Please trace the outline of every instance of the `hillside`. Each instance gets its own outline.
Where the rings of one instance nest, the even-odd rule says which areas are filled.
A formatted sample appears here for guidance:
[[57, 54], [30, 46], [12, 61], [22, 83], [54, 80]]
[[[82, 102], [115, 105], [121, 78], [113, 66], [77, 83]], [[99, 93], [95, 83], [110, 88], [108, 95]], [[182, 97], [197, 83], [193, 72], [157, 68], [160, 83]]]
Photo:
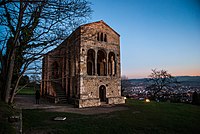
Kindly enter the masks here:
[[[200, 76], [178, 76], [176, 77], [178, 81], [179, 82], [183, 85], [186, 86], [200, 86]], [[145, 79], [130, 79], [128, 80], [135, 84], [143, 83], [147, 83], [147, 78], [143, 78]]]
[[200, 86], [200, 76], [180, 76], [176, 77], [179, 82], [181, 82], [182, 85], [189, 86]]

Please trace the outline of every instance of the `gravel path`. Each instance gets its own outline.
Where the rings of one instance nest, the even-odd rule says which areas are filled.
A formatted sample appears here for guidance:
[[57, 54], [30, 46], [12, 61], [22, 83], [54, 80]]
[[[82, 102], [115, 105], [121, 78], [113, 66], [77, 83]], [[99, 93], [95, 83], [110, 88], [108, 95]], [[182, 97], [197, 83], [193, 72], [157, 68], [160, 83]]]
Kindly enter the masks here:
[[35, 104], [35, 96], [27, 95], [17, 95], [15, 98], [15, 104], [16, 108], [27, 109], [42, 109], [46, 111], [57, 112], [65, 112], [81, 114], [88, 115], [99, 114], [104, 113], [108, 113], [116, 111], [127, 110], [128, 110], [128, 107], [124, 105], [105, 105], [97, 107], [85, 108], [80, 108], [82, 109], [76, 108], [73, 107], [75, 106], [68, 104], [55, 104], [47, 102], [45, 99], [41, 98], [40, 100], [40, 104]]

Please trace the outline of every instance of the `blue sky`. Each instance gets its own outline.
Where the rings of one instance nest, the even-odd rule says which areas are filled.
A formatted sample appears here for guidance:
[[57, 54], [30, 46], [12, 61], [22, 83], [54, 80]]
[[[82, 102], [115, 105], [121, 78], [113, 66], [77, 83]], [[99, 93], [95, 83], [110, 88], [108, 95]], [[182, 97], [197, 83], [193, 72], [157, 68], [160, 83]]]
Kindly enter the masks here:
[[151, 73], [151, 69], [164, 69], [173, 75], [177, 76], [184, 75], [200, 75], [200, 1], [196, 0], [88, 0], [92, 2], [92, 9], [94, 10], [91, 21], [103, 20], [120, 34], [121, 44], [121, 57], [122, 75], [126, 75], [130, 78], [142, 78], [147, 77]]

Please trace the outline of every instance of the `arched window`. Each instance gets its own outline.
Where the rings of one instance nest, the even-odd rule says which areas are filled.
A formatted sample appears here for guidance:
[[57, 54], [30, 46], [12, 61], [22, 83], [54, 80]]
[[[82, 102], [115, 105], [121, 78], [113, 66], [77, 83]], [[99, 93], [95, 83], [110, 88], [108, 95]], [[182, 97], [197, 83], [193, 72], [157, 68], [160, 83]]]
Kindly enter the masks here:
[[99, 88], [99, 94], [100, 102], [106, 102], [106, 87], [103, 85], [102, 84]]
[[90, 75], [94, 75], [95, 73], [95, 51], [93, 49], [89, 49], [87, 53], [87, 74]]
[[104, 41], [107, 42], [107, 36], [108, 35], [104, 34]]
[[114, 76], [116, 73], [116, 65], [115, 54], [112, 52], [110, 52], [109, 55], [109, 59], [108, 68], [108, 72], [110, 76]]
[[106, 58], [106, 52], [103, 50], [99, 50], [97, 54], [97, 74], [100, 76], [106, 76], [106, 67], [107, 63]]
[[101, 41], [103, 41], [103, 33], [101, 33]]
[[100, 41], [100, 33], [98, 31], [97, 36], [97, 40]]

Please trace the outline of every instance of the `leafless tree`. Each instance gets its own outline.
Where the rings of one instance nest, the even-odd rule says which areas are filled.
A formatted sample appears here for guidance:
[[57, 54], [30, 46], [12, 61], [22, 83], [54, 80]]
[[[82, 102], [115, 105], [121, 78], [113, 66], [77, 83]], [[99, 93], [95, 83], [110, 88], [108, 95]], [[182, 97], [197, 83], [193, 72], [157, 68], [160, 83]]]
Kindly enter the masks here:
[[[12, 103], [14, 94], [16, 90], [20, 80], [24, 73], [32, 62], [42, 57], [42, 55], [54, 46], [60, 43], [79, 25], [87, 20], [90, 16], [92, 12], [90, 7], [90, 3], [86, 0], [36, 0], [38, 1], [30, 0], [21, 0], [17, 1], [1, 0], [0, 3], [0, 68], [0, 85], [1, 87], [0, 92], [1, 96], [1, 100]], [[12, 78], [15, 72], [18, 76], [12, 88], [15, 91], [11, 91]], [[10, 93], [12, 93], [11, 98]]]
[[153, 98], [156, 99], [158, 93], [162, 91], [167, 91], [167, 92], [172, 89], [174, 89], [171, 87], [175, 87], [176, 83], [177, 85], [178, 83], [175, 77], [174, 77], [169, 73], [165, 70], [160, 70], [152, 69], [152, 71], [151, 75], [148, 76], [151, 77], [147, 80], [149, 84], [146, 88], [148, 90], [153, 93]]

